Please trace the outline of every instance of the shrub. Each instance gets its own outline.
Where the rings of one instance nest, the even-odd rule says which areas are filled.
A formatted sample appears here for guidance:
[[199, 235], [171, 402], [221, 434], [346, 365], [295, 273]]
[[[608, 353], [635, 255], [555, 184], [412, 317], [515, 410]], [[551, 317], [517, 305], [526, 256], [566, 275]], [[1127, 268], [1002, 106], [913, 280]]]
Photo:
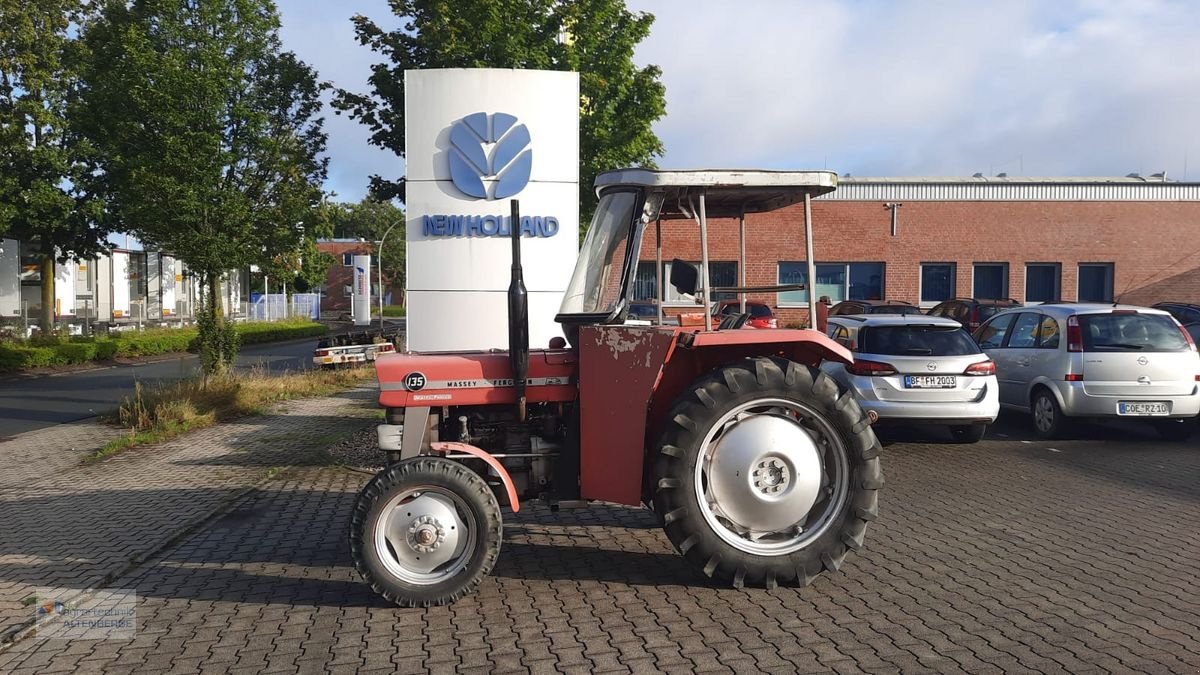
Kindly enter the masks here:
[[[46, 336], [24, 341], [0, 342], [0, 373], [11, 373], [30, 368], [84, 363], [121, 357], [136, 357], [197, 350], [198, 337], [196, 328], [180, 329], [155, 329], [114, 333], [108, 337], [72, 337]], [[226, 344], [238, 339], [241, 344], [258, 344], [323, 335], [328, 329], [322, 324], [305, 320], [291, 320], [279, 322], [259, 322], [239, 324], [227, 323]]]

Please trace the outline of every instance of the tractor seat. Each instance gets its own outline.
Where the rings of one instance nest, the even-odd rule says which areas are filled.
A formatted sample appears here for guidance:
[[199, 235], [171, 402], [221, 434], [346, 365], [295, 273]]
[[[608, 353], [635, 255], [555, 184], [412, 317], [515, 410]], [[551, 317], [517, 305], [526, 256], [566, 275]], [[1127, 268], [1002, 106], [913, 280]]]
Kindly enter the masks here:
[[724, 316], [718, 326], [718, 330], [724, 330], [739, 329], [743, 327], [750, 317], [749, 313], [741, 313], [737, 314], [729, 314]]

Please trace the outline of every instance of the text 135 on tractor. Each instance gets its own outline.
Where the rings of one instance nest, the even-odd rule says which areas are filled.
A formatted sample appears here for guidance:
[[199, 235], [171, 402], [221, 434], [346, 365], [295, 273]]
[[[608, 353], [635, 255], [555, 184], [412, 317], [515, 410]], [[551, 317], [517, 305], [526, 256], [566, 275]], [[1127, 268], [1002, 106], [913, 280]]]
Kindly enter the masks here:
[[501, 548], [501, 504], [516, 512], [530, 498], [559, 502], [589, 500], [652, 506], [677, 550], [700, 571], [736, 585], [806, 584], [824, 570], [838, 570], [849, 550], [861, 548], [867, 523], [877, 517], [877, 492], [883, 484], [877, 439], [857, 402], [817, 368], [824, 358], [851, 364], [852, 354], [817, 331], [793, 329], [737, 330], [745, 315], [729, 315], [715, 328], [707, 310], [703, 326], [624, 325], [646, 228], [655, 227], [658, 307], [662, 308], [661, 220], [685, 218], [698, 224], [701, 266], [673, 261], [669, 282], [681, 293], [697, 296], [704, 309], [714, 293], [778, 292], [803, 286], [709, 288], [709, 217], [737, 218], [743, 253], [748, 215], [802, 203], [811, 262], [811, 197], [835, 190], [838, 176], [829, 171], [659, 171], [628, 169], [603, 174], [595, 180], [599, 203], [557, 317], [566, 335], [546, 348], [530, 350], [518, 228], [513, 228], [513, 280], [509, 292], [509, 352], [396, 353], [379, 357], [376, 367], [386, 422], [377, 429], [388, 465], [363, 488], [353, 509], [350, 540], [355, 567], [379, 594], [405, 607], [449, 603], [471, 591], [494, 566]]

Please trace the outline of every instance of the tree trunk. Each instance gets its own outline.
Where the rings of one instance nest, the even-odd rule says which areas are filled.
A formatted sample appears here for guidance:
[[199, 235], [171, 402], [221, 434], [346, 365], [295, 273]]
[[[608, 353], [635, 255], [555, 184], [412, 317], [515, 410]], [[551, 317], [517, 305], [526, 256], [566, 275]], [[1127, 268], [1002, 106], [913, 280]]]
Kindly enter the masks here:
[[56, 311], [55, 302], [56, 298], [55, 287], [55, 259], [53, 253], [43, 254], [40, 265], [41, 285], [41, 301], [40, 324], [43, 336], [53, 334], [55, 327]]
[[221, 301], [219, 290], [219, 275], [213, 272], [208, 272], [205, 279], [210, 302], [208, 302], [210, 315], [214, 323], [219, 323], [223, 317], [223, 307]]

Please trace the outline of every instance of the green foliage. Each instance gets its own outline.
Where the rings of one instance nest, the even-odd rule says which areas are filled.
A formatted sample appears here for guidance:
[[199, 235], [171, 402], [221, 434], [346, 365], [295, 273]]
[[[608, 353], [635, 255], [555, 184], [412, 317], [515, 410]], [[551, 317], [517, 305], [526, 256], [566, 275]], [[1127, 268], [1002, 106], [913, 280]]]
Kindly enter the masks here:
[[[580, 75], [580, 191], [581, 217], [587, 222], [596, 204], [592, 183], [599, 172], [631, 165], [653, 166], [653, 159], [664, 150], [651, 125], [665, 114], [665, 91], [658, 66], [636, 67], [631, 59], [635, 48], [649, 33], [653, 15], [628, 12], [622, 0], [508, 0], [391, 0], [390, 5], [401, 27], [389, 32], [362, 14], [352, 18], [359, 43], [386, 56], [388, 61], [372, 65], [370, 95], [338, 90], [333, 106], [369, 127], [371, 143], [405, 157], [404, 70], [461, 67], [523, 68], [579, 71]], [[403, 197], [403, 178], [371, 176], [371, 192], [379, 198]]]
[[200, 355], [203, 372], [207, 374], [219, 374], [231, 367], [235, 360], [239, 344], [239, 337], [235, 329], [233, 321], [218, 312], [206, 311], [202, 310], [197, 316], [198, 337], [195, 344]]
[[[147, 245], [171, 252], [201, 277], [211, 292], [224, 270], [253, 264], [289, 266], [304, 240], [317, 237], [322, 183], [326, 173], [320, 96], [327, 85], [318, 81], [315, 71], [282, 48], [278, 38], [279, 18], [271, 0], [135, 0], [105, 3], [97, 17], [84, 27], [82, 42], [87, 53], [80, 91], [72, 115], [80, 121], [80, 134], [98, 149], [96, 169], [85, 178], [90, 190], [106, 199], [106, 216], [139, 236]], [[205, 367], [219, 369], [237, 349], [231, 330], [210, 298], [200, 325]]]
[[42, 271], [42, 326], [53, 326], [53, 260], [65, 261], [68, 257], [90, 257], [105, 247], [106, 230], [97, 222], [98, 204], [82, 186], [90, 168], [91, 146], [78, 136], [68, 113], [69, 102], [79, 85], [78, 68], [82, 53], [72, 36], [72, 23], [80, 20], [81, 4], [76, 0], [0, 0], [0, 233], [34, 244], [46, 259]]
[[245, 345], [266, 343], [324, 335], [327, 331], [327, 327], [322, 324], [306, 320], [291, 320], [275, 322], [257, 322], [237, 324], [236, 329], [240, 342]]
[[[194, 329], [151, 329], [143, 331], [116, 333], [108, 337], [73, 337], [67, 340], [51, 336], [20, 342], [0, 342], [0, 373], [10, 373], [32, 368], [70, 365], [121, 358], [131, 358], [201, 350], [199, 332]], [[257, 344], [312, 337], [323, 335], [328, 329], [322, 324], [304, 320], [232, 324], [233, 336], [225, 329], [220, 337], [228, 343]]]
[[386, 305], [383, 309], [383, 317], [402, 317], [406, 316], [406, 309], [404, 306], [390, 305]]
[[382, 253], [384, 278], [394, 287], [404, 287], [406, 283], [406, 229], [405, 212], [389, 201], [379, 201], [368, 197], [357, 203], [329, 203], [327, 211], [333, 236], [339, 238], [360, 238], [368, 242], [377, 242], [387, 235]]

